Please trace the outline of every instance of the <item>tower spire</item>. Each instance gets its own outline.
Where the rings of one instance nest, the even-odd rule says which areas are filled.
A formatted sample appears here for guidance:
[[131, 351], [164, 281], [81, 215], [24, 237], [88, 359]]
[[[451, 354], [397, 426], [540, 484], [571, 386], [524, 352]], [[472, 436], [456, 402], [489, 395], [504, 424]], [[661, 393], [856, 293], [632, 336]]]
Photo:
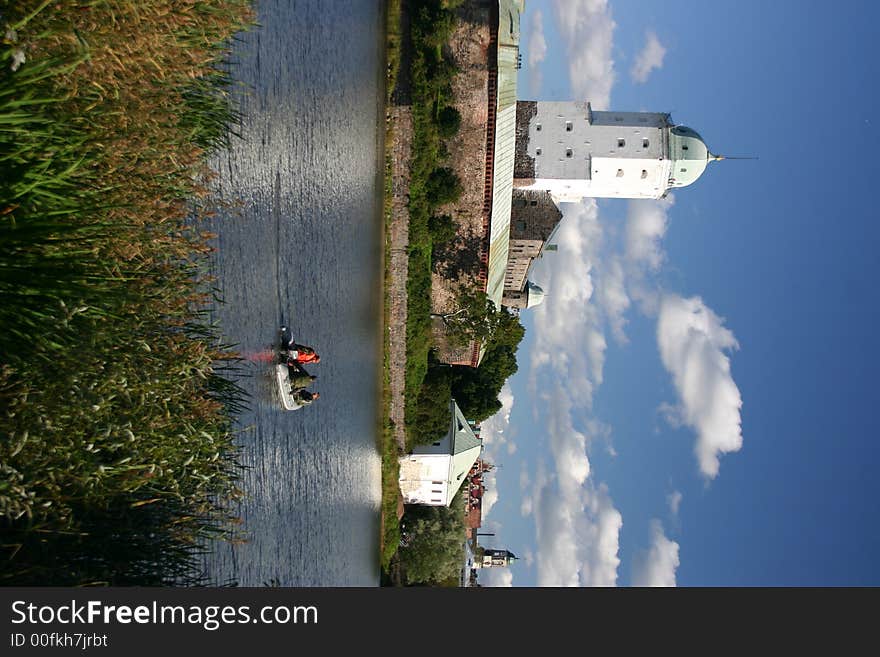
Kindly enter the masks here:
[[709, 153], [709, 161], [734, 160], [755, 160], [760, 159], [756, 156], [727, 156], [716, 154]]

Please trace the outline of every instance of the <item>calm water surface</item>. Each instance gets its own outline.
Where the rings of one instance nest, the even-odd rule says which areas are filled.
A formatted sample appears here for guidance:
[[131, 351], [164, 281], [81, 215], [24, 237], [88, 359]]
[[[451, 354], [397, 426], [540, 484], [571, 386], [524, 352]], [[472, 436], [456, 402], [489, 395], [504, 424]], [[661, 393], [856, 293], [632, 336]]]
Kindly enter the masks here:
[[[242, 116], [241, 135], [214, 162], [219, 175], [215, 197], [230, 204], [210, 225], [218, 235], [214, 270], [224, 302], [214, 312], [225, 336], [248, 360], [239, 381], [251, 395], [251, 410], [241, 417], [245, 499], [238, 510], [250, 540], [240, 545], [214, 544], [204, 564], [211, 581], [256, 587], [272, 581], [283, 586], [378, 585], [378, 516], [381, 490], [380, 459], [376, 444], [380, 342], [381, 170], [382, 12], [380, 1], [259, 1], [259, 27], [243, 35], [235, 50], [234, 75], [241, 85], [236, 94]], [[310, 369], [321, 397], [312, 407], [285, 413], [274, 390], [269, 354], [276, 347], [279, 323], [290, 325], [298, 341], [315, 346], [323, 361]]]

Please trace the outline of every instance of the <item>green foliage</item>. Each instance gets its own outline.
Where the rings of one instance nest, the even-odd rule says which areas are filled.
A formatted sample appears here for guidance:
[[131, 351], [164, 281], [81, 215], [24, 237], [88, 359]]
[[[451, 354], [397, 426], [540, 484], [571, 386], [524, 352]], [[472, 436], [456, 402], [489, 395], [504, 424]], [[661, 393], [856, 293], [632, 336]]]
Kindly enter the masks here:
[[403, 519], [408, 546], [400, 549], [398, 553], [405, 572], [407, 582], [434, 584], [456, 576], [459, 572], [464, 560], [464, 549], [465, 533], [463, 489], [460, 489], [448, 507], [439, 507], [415, 505], [408, 507]]
[[451, 396], [452, 370], [433, 361], [433, 366], [429, 368], [419, 393], [418, 403], [412, 429], [414, 440], [417, 444], [429, 444], [446, 435], [450, 426], [450, 420], [449, 401]]
[[452, 169], [445, 167], [440, 167], [431, 172], [426, 184], [426, 197], [429, 203], [435, 207], [458, 200], [460, 198], [462, 191], [461, 183], [457, 176]]
[[439, 111], [436, 122], [440, 136], [444, 139], [448, 139], [456, 135], [460, 129], [461, 121], [461, 113], [455, 108], [450, 106], [446, 106]]
[[410, 5], [412, 57], [410, 76], [411, 81], [413, 124], [412, 154], [408, 209], [410, 214], [407, 332], [407, 364], [405, 390], [408, 442], [413, 440], [413, 423], [416, 416], [420, 389], [428, 368], [428, 356], [431, 344], [431, 269], [434, 240], [429, 222], [437, 206], [460, 195], [461, 185], [452, 172], [442, 166], [447, 152], [436, 121], [435, 109], [442, 98], [451, 98], [451, 81], [456, 69], [443, 51], [455, 25], [454, 9], [461, 2], [450, 0], [416, 0]]
[[431, 236], [432, 244], [435, 246], [448, 243], [454, 240], [457, 234], [457, 228], [450, 215], [435, 215], [430, 218], [429, 223], [429, 231]]
[[453, 368], [453, 377], [451, 386], [452, 394], [462, 411], [467, 417], [476, 421], [483, 421], [502, 408], [498, 395], [506, 380], [517, 371], [515, 348], [503, 345], [493, 347], [487, 350], [478, 368], [463, 367], [457, 366]]
[[[0, 584], [161, 584], [197, 581], [198, 544], [229, 531], [226, 503], [236, 496], [237, 468], [231, 417], [245, 404], [240, 390], [222, 375], [235, 364], [234, 356], [205, 323], [207, 237], [188, 224], [187, 202], [201, 193], [206, 149], [220, 145], [233, 118], [224, 93], [228, 80], [213, 67], [224, 57], [223, 41], [242, 28], [250, 13], [246, 0], [224, 0], [212, 4], [119, 0], [113, 3], [82, 2], [75, 9], [58, 3], [0, 2], [0, 13], [13, 29], [0, 46], [0, 327], [0, 352], [5, 356], [0, 372]], [[10, 63], [18, 49], [27, 55], [16, 71]]]
[[383, 570], [387, 572], [392, 559], [396, 555], [400, 539], [400, 527], [397, 515], [399, 490], [399, 455], [397, 445], [389, 422], [384, 428], [383, 435], [382, 478], [382, 552], [380, 556], [380, 564]]

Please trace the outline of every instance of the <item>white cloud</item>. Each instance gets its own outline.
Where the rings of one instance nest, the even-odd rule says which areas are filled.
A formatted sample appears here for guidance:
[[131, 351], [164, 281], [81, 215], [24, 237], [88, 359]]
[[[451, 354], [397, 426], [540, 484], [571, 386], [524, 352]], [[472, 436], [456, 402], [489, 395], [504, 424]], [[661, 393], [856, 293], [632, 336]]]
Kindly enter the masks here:
[[729, 359], [724, 351], [739, 348], [733, 333], [722, 325], [722, 320], [697, 297], [685, 299], [676, 295], [665, 295], [661, 302], [657, 328], [657, 340], [662, 362], [671, 375], [679, 397], [681, 421], [697, 431], [695, 450], [701, 472], [705, 477], [714, 478], [719, 472], [719, 454], [737, 451], [742, 447], [741, 419], [740, 410], [742, 406], [741, 395], [731, 375]]
[[611, 90], [615, 77], [613, 61], [611, 57], [613, 37], [615, 26], [607, 0], [570, 0], [566, 2], [555, 2], [554, 7], [557, 27], [566, 46], [570, 82], [574, 98], [590, 101], [594, 109], [608, 109]]
[[622, 515], [615, 509], [604, 484], [595, 489], [591, 484], [566, 495], [552, 480], [540, 490], [535, 516], [537, 544], [537, 583], [541, 586], [615, 586], [619, 564], [618, 549], [619, 532], [622, 526]]
[[494, 462], [500, 453], [501, 448], [508, 443], [509, 433], [505, 433], [510, 428], [510, 417], [514, 402], [514, 395], [509, 384], [505, 383], [498, 395], [498, 399], [501, 403], [501, 408], [492, 416], [481, 423], [481, 431], [480, 436], [484, 446], [483, 457], [490, 461]]
[[647, 267], [651, 271], [657, 272], [665, 260], [665, 254], [660, 243], [668, 228], [667, 210], [674, 204], [674, 196], [670, 195], [666, 198], [658, 201], [652, 200], [629, 200], [626, 227], [626, 257], [630, 264]]
[[483, 586], [490, 587], [512, 587], [513, 583], [513, 574], [509, 568], [492, 568], [488, 569], [483, 569], [478, 571], [477, 582]]
[[534, 97], [538, 97], [542, 86], [543, 72], [540, 64], [545, 60], [547, 52], [547, 46], [544, 33], [543, 20], [543, 13], [538, 9], [532, 16], [530, 30], [530, 34], [527, 46], [530, 83], [530, 89]]
[[679, 543], [670, 540], [665, 536], [661, 523], [656, 519], [651, 521], [652, 544], [648, 551], [637, 556], [634, 563], [632, 583], [634, 586], [651, 587], [672, 587], [676, 585], [676, 570], [679, 565]]
[[626, 292], [624, 270], [619, 257], [612, 257], [600, 280], [598, 291], [598, 301], [605, 312], [614, 337], [618, 344], [624, 344], [628, 341], [623, 330], [626, 322], [625, 314], [631, 304], [630, 300]]
[[523, 559], [526, 565], [530, 567], [534, 564], [535, 560], [534, 552], [527, 548], [523, 550]]
[[637, 83], [642, 83], [646, 82], [652, 71], [662, 67], [664, 58], [666, 53], [666, 49], [660, 42], [653, 30], [646, 33], [646, 41], [644, 46], [637, 56], [630, 72], [633, 81]]
[[542, 424], [553, 461], [552, 474], [539, 474], [531, 495], [524, 496], [520, 510], [535, 517], [537, 583], [546, 586], [615, 585], [619, 563], [618, 540], [622, 517], [614, 507], [606, 488], [592, 482], [588, 448], [594, 438], [606, 439], [610, 429], [588, 416], [595, 390], [602, 382], [607, 343], [603, 329], [603, 302], [612, 298], [613, 294], [596, 293], [594, 285], [603, 237], [595, 201], [590, 200], [580, 204], [563, 204], [564, 218], [557, 232], [560, 249], [553, 257], [552, 265], [540, 263], [541, 286], [551, 291], [543, 305], [534, 309], [535, 339], [530, 362], [530, 384], [536, 392], [532, 399]]
[[676, 490], [667, 495], [666, 501], [671, 513], [673, 516], [677, 516], [679, 512], [680, 505], [683, 498], [682, 493]]
[[[557, 232], [560, 249], [553, 257], [552, 267], [548, 267], [541, 261], [535, 270], [535, 277], [543, 276], [540, 285], [551, 292], [544, 303], [534, 309], [535, 345], [530, 355], [532, 375], [541, 367], [550, 366], [568, 385], [579, 405], [591, 406], [594, 388], [601, 384], [606, 342], [601, 330], [599, 310], [592, 301], [594, 291], [593, 270], [602, 237], [595, 200], [590, 200], [580, 204], [563, 204], [562, 209], [564, 215]], [[584, 345], [585, 349], [572, 349], [572, 345]], [[536, 390], [534, 378], [530, 386]]]
[[483, 474], [482, 478], [485, 488], [481, 503], [481, 518], [486, 519], [489, 515], [490, 511], [498, 500], [499, 495], [495, 473], [494, 470]]

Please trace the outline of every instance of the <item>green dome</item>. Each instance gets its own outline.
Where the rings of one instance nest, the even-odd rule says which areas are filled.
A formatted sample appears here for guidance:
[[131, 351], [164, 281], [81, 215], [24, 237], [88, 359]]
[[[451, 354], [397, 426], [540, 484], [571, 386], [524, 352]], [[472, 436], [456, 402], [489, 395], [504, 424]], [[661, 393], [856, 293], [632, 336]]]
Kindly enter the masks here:
[[528, 280], [526, 288], [528, 292], [527, 308], [532, 308], [542, 303], [545, 297], [545, 292], [541, 287]]
[[683, 187], [691, 184], [701, 176], [710, 160], [716, 158], [709, 151], [701, 136], [693, 129], [683, 126], [676, 126], [671, 129], [669, 138], [670, 158], [672, 162], [672, 170], [670, 174], [670, 187]]

